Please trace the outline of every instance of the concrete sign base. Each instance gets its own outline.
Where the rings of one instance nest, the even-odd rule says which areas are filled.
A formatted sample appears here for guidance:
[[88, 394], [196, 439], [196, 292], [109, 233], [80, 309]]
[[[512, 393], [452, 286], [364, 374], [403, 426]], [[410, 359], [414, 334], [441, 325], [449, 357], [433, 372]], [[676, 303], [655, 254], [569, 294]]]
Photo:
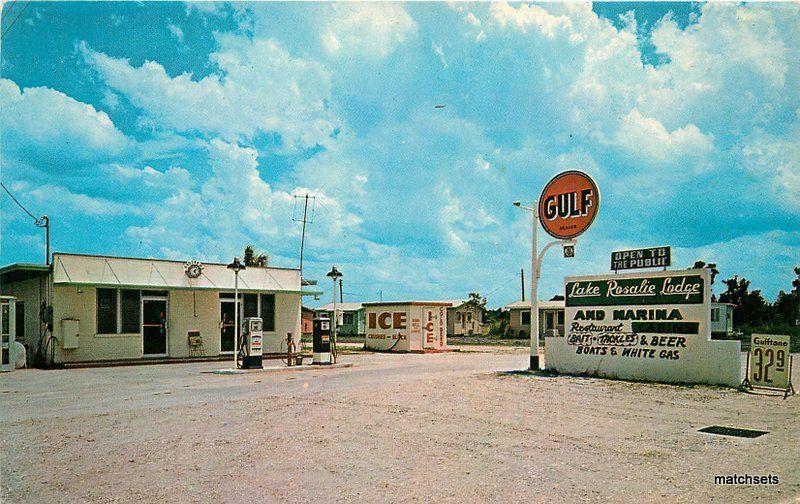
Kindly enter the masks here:
[[741, 383], [742, 356], [739, 341], [721, 341], [698, 338], [686, 342], [686, 348], [681, 348], [683, 355], [677, 360], [668, 359], [669, 349], [656, 346], [637, 346], [635, 350], [629, 350], [625, 356], [615, 356], [584, 354], [576, 355], [575, 347], [568, 345], [565, 337], [546, 337], [545, 342], [547, 368], [568, 374], [577, 374], [631, 380], [672, 383], [697, 383], [738, 387]]

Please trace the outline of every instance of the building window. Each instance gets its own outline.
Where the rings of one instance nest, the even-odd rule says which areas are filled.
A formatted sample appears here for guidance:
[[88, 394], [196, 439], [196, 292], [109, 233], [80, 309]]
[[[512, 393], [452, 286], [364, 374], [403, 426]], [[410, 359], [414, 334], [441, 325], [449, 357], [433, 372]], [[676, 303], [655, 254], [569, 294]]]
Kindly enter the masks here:
[[354, 314], [351, 312], [345, 312], [347, 313], [343, 313], [343, 325], [353, 325], [354, 323]]
[[102, 334], [112, 334], [117, 332], [117, 289], [105, 289], [97, 288], [97, 333]]
[[263, 332], [275, 332], [275, 294], [261, 294], [260, 297], [261, 302], [260, 305], [261, 317], [263, 321]]
[[457, 322], [460, 323], [463, 321], [463, 313], [459, 312], [455, 315], [457, 315]]
[[[249, 317], [258, 317], [262, 318], [264, 332], [275, 332], [275, 294], [251, 294], [239, 293], [240, 305], [240, 320]], [[222, 292], [218, 294], [221, 300], [234, 299], [234, 293]]]
[[521, 325], [530, 325], [531, 321], [531, 315], [530, 311], [521, 311]]
[[719, 308], [713, 308], [711, 312], [711, 320], [712, 322], [716, 322], [719, 321]]
[[128, 290], [97, 288], [97, 334], [140, 333], [140, 326], [141, 292], [137, 290]]
[[138, 333], [140, 330], [140, 316], [141, 300], [140, 291], [136, 290], [122, 290], [120, 303], [121, 311], [121, 333]]
[[25, 342], [25, 335], [26, 337], [25, 327], [24, 302], [18, 300], [15, 305], [16, 329], [15, 327], [16, 335], [16, 340]]
[[259, 298], [257, 294], [244, 294], [243, 299], [243, 318], [252, 317], [258, 317], [258, 306]]
[[472, 322], [472, 314], [473, 313], [469, 312], [467, 314], [467, 322]]
[[557, 319], [558, 321], [558, 325], [563, 325], [564, 323], [564, 311], [558, 311]]

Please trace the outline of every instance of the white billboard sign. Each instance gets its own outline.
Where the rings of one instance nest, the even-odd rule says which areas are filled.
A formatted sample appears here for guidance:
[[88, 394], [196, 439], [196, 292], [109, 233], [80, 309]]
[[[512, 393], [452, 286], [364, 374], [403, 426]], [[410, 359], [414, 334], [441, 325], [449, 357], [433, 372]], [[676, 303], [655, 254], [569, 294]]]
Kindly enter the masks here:
[[680, 383], [702, 383], [738, 386], [741, 382], [740, 345], [738, 341], [711, 341], [710, 336], [710, 275], [708, 269], [697, 269], [565, 278], [565, 337], [546, 337], [545, 356], [547, 368], [561, 372], [648, 381]]

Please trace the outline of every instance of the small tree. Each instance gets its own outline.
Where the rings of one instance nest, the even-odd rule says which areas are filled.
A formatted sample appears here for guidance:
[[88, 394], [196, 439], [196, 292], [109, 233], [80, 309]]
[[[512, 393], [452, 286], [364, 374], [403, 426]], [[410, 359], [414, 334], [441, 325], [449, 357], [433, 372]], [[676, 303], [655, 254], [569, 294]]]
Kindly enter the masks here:
[[739, 278], [737, 274], [723, 282], [727, 287], [726, 291], [720, 294], [719, 298], [720, 302], [730, 303], [735, 305], [734, 316], [734, 326], [741, 328], [752, 328], [763, 324], [767, 321], [769, 308], [760, 291], [760, 290], [749, 291], [750, 282], [744, 278]]
[[256, 266], [256, 252], [255, 248], [251, 245], [247, 245], [244, 250], [243, 261], [246, 266]]
[[485, 308], [487, 304], [487, 299], [476, 292], [470, 292], [467, 302], [475, 305], [481, 308]]
[[792, 281], [792, 289], [788, 292], [781, 290], [778, 295], [775, 301], [771, 306], [771, 314], [770, 318], [772, 322], [780, 325], [791, 326], [796, 326], [800, 317], [800, 267], [795, 267], [794, 270], [795, 277]]
[[792, 282], [793, 290], [796, 293], [800, 294], [800, 267], [795, 267], [794, 270], [796, 277]]
[[715, 263], [706, 263], [703, 261], [696, 261], [691, 269], [701, 269], [706, 268], [710, 269], [711, 275], [711, 285], [713, 286], [716, 277], [719, 273]]
[[245, 265], [251, 267], [255, 266], [266, 267], [268, 264], [268, 255], [263, 253], [258, 253], [253, 245], [247, 245], [244, 250], [243, 261]]

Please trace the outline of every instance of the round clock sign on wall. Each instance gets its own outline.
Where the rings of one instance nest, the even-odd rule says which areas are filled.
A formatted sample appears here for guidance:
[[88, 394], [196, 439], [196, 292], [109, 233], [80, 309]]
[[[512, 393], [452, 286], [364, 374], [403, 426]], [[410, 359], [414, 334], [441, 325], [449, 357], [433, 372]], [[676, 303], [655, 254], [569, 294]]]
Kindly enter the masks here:
[[199, 277], [202, 273], [203, 268], [202, 264], [197, 261], [191, 261], [186, 263], [185, 268], [185, 272], [188, 277], [194, 279]]

